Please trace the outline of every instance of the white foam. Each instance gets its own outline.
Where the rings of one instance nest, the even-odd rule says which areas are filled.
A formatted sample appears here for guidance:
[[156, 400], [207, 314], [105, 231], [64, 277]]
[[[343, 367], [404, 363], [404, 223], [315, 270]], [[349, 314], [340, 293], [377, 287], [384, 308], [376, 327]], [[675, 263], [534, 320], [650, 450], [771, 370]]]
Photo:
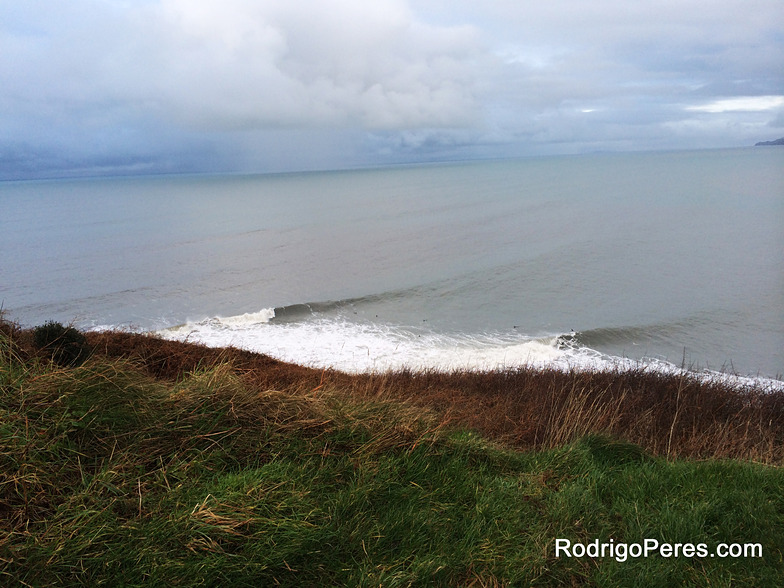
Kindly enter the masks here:
[[241, 315], [234, 316], [223, 318], [216, 318], [212, 320], [227, 326], [235, 326], [237, 327], [252, 326], [269, 323], [275, 316], [274, 308], [267, 308], [254, 313], [245, 313]]
[[[644, 368], [675, 374], [685, 371], [669, 362], [652, 359], [643, 361], [606, 355], [594, 350], [574, 344], [560, 336], [527, 337], [523, 335], [479, 334], [441, 334], [430, 330], [371, 323], [361, 323], [338, 319], [314, 319], [291, 323], [275, 323], [272, 308], [231, 317], [215, 317], [159, 331], [158, 335], [169, 339], [196, 342], [213, 347], [232, 346], [268, 355], [284, 361], [321, 369], [334, 369], [350, 373], [379, 372], [402, 369], [471, 370], [490, 370], [523, 367], [598, 370], [627, 370]], [[695, 374], [706, 380], [718, 380], [743, 386], [760, 386], [772, 389], [784, 389], [784, 381], [750, 378], [715, 372]]]
[[527, 365], [543, 365], [565, 360], [567, 352], [557, 347], [557, 337], [533, 338], [517, 337], [503, 339], [497, 336], [483, 335], [472, 336], [439, 334], [431, 331], [407, 329], [385, 325], [356, 323], [343, 320], [311, 320], [303, 322], [278, 324], [270, 322], [274, 315], [272, 308], [233, 317], [215, 317], [162, 330], [156, 333], [165, 338], [197, 342], [216, 347], [233, 346], [266, 354], [279, 359], [319, 368], [332, 368], [348, 372], [384, 371], [404, 368], [415, 369], [495, 369]]

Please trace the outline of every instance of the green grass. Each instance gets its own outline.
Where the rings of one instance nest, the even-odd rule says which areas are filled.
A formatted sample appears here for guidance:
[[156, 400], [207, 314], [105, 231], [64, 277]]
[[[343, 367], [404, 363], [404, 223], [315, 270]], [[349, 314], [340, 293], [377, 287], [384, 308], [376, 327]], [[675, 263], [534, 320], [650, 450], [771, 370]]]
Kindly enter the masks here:
[[[402, 402], [360, 400], [333, 386], [268, 390], [253, 384], [230, 362], [195, 370], [173, 380], [154, 378], [137, 362], [95, 356], [79, 367], [60, 367], [18, 352], [10, 336], [0, 337], [0, 582], [9, 585], [212, 586], [779, 586], [784, 572], [784, 472], [778, 467], [728, 460], [684, 461], [653, 457], [637, 445], [600, 435], [589, 435], [555, 449], [532, 452], [512, 451], [469, 430], [448, 429], [434, 412]], [[763, 558], [660, 557], [628, 558], [555, 557], [556, 538], [579, 542], [643, 543], [648, 538], [664, 543], [705, 543], [711, 551], [720, 543], [761, 543]]]

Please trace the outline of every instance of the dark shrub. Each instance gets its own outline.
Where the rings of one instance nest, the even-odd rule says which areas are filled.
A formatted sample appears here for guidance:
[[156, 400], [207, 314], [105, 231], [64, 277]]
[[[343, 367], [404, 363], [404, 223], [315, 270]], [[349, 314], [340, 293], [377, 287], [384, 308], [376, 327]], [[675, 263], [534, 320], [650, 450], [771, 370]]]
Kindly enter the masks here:
[[84, 335], [73, 327], [65, 327], [58, 322], [48, 321], [43, 325], [36, 327], [33, 334], [33, 341], [36, 348], [42, 350], [57, 364], [63, 366], [77, 366], [84, 362], [89, 354], [90, 350]]

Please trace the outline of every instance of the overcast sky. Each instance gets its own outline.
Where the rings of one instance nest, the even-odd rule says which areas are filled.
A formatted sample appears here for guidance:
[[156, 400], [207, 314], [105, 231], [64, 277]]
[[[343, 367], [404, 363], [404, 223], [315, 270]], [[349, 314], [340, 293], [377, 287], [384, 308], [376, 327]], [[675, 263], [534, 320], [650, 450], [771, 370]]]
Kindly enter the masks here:
[[214, 171], [275, 171], [348, 167], [388, 163], [582, 152], [744, 146], [784, 136], [784, 0], [67, 0], [0, 0], [0, 179], [72, 175]]

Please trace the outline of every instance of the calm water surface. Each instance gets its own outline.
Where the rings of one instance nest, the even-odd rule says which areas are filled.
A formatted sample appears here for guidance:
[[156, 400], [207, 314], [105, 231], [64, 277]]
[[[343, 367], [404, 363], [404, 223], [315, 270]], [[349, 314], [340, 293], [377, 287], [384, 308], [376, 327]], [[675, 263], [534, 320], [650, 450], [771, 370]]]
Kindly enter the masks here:
[[494, 368], [528, 362], [599, 363], [621, 357], [771, 377], [784, 374], [784, 149], [752, 148], [735, 150], [592, 155], [296, 174], [232, 176], [179, 176], [0, 183], [2, 266], [0, 270], [0, 299], [10, 316], [29, 326], [53, 319], [88, 328], [122, 326], [221, 345], [237, 344], [303, 363], [354, 370], [407, 366]]

